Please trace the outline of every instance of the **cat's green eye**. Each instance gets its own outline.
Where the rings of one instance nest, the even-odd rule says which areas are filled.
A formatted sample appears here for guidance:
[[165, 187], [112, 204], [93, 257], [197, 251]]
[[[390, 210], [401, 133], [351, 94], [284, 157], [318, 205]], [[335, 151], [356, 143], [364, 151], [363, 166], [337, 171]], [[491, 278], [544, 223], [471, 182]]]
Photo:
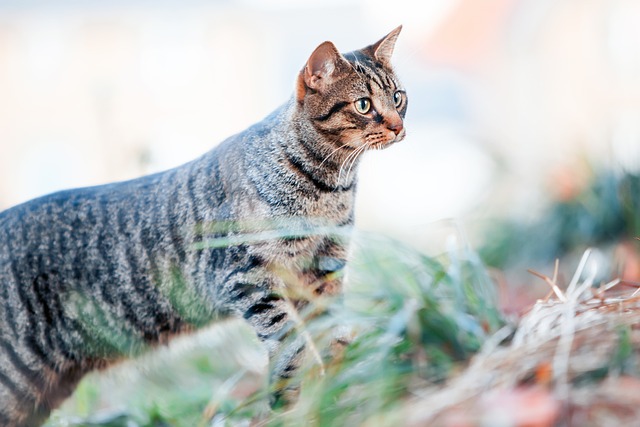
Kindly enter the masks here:
[[359, 114], [366, 114], [370, 111], [371, 107], [371, 100], [367, 98], [362, 98], [355, 101], [355, 107]]
[[396, 108], [400, 107], [400, 106], [402, 103], [402, 94], [400, 91], [396, 91], [393, 96], [394, 103]]

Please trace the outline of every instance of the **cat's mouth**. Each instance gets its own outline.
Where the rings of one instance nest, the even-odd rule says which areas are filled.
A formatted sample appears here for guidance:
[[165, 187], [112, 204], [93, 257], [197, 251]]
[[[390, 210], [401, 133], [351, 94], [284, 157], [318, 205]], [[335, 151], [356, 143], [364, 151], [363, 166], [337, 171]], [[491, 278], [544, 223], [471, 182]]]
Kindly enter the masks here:
[[393, 141], [371, 143], [368, 148], [371, 149], [380, 150], [385, 149], [399, 141], [391, 140]]
[[368, 138], [367, 144], [369, 149], [378, 149], [376, 150], [384, 149], [401, 141], [405, 138], [406, 133], [404, 129], [400, 133], [396, 134], [392, 133], [392, 135], [386, 137], [381, 133], [371, 138]]

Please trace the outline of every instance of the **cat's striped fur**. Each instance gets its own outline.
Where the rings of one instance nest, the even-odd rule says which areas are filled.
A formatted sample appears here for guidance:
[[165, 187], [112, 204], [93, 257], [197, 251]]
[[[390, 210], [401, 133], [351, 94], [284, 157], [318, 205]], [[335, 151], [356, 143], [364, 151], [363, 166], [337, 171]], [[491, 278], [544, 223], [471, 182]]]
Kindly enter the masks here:
[[348, 243], [340, 236], [318, 233], [217, 244], [220, 237], [232, 237], [243, 231], [253, 233], [294, 224], [307, 230], [311, 226], [349, 227], [354, 219], [355, 170], [361, 153], [366, 149], [385, 147], [404, 138], [403, 120], [407, 104], [406, 96], [389, 63], [400, 27], [375, 44], [361, 50], [341, 55], [329, 41], [317, 47], [300, 73], [293, 98], [261, 122], [232, 137], [197, 160], [168, 171], [125, 182], [55, 193], [0, 212], [0, 426], [38, 426], [71, 392], [84, 374], [225, 316], [243, 316], [269, 348], [275, 379], [291, 376], [299, 362], [303, 346], [281, 351], [280, 341], [292, 327], [292, 311], [306, 305], [305, 299], [293, 297], [291, 292], [332, 295], [341, 291], [341, 281], [335, 273], [345, 266]]

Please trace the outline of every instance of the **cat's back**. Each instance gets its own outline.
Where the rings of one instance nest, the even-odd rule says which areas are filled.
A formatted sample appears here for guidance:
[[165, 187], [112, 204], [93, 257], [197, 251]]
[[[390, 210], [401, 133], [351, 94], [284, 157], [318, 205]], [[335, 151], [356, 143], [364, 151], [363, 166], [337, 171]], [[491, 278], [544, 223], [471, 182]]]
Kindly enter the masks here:
[[[234, 146], [242, 144], [243, 134], [239, 134], [224, 142], [198, 159], [169, 170], [129, 180], [103, 185], [60, 191], [34, 199], [0, 212], [0, 263], [25, 253], [64, 252], [75, 247], [87, 248], [102, 238], [118, 236], [124, 241], [137, 231], [152, 227], [159, 231], [171, 224], [181, 228], [187, 223], [210, 221], [225, 215], [226, 187], [237, 180], [223, 164], [221, 158], [232, 157], [239, 158], [242, 151]], [[155, 233], [154, 237], [158, 240], [162, 233]]]
[[232, 220], [238, 217], [240, 211], [248, 212], [252, 210], [251, 204], [245, 203], [253, 189], [246, 176], [245, 161], [249, 147], [260, 141], [273, 125], [274, 119], [270, 117], [257, 125], [229, 138], [208, 153], [193, 161], [169, 170], [127, 181], [98, 186], [65, 190], [37, 198], [0, 212], [0, 285], [6, 288], [8, 283], [31, 283], [35, 274], [48, 270], [53, 270], [70, 282], [96, 281], [96, 277], [79, 277], [88, 273], [107, 275], [108, 271], [118, 273], [118, 264], [131, 264], [138, 260], [145, 265], [128, 265], [131, 270], [149, 269], [155, 258], [185, 263], [186, 245], [196, 239], [197, 225]]
[[7, 263], [11, 259], [22, 258], [27, 256], [36, 257], [46, 254], [62, 256], [81, 248], [86, 248], [94, 244], [108, 233], [113, 234], [125, 229], [127, 225], [136, 222], [137, 216], [145, 214], [140, 208], [156, 199], [154, 195], [161, 177], [157, 175], [120, 183], [61, 191], [37, 198], [0, 212], [0, 263]]

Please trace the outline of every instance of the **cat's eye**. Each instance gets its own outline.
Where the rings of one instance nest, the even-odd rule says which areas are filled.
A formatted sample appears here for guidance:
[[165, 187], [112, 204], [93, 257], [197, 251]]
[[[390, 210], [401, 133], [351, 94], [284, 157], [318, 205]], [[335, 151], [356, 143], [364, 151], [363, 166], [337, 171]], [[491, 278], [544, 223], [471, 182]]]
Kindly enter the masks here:
[[355, 101], [355, 107], [358, 113], [362, 114], [366, 114], [370, 111], [371, 107], [371, 100], [368, 98], [362, 98]]
[[400, 91], [396, 91], [393, 96], [394, 103], [396, 108], [400, 107], [400, 106], [402, 103], [402, 94]]

